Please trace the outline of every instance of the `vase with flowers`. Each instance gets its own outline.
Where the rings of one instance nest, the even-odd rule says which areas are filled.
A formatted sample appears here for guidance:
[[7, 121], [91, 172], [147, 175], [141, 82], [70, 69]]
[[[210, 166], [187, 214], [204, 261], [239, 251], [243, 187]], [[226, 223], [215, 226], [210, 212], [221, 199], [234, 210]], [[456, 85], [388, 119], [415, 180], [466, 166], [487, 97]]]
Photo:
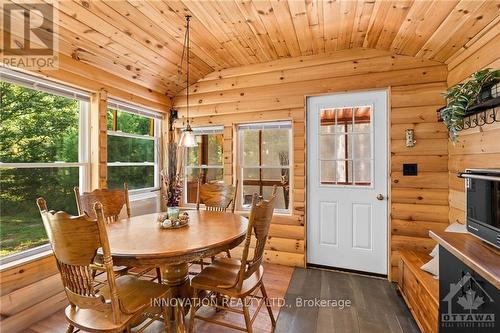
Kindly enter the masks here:
[[162, 197], [166, 206], [171, 208], [180, 206], [180, 204], [182, 193], [183, 188], [182, 183], [182, 167], [179, 163], [178, 153], [177, 144], [173, 142], [169, 142], [167, 146], [167, 156], [168, 160], [167, 164], [167, 168], [161, 171], [161, 177], [162, 181], [163, 189]]

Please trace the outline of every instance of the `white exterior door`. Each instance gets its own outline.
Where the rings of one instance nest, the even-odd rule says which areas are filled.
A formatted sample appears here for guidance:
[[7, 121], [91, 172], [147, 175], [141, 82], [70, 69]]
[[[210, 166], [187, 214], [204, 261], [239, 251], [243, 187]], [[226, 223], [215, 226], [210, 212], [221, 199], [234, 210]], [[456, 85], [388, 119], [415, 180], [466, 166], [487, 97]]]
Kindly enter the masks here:
[[311, 97], [307, 98], [307, 194], [307, 263], [387, 275], [387, 224], [388, 218], [387, 195], [388, 166], [387, 119], [387, 91], [368, 91]]

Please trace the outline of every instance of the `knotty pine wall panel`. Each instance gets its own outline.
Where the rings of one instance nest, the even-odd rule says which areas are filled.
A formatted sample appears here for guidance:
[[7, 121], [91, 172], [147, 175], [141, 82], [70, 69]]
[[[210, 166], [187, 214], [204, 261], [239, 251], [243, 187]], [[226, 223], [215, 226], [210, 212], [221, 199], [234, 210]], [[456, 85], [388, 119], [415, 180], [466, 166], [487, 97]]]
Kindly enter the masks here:
[[[272, 221], [271, 238], [266, 247], [265, 260], [272, 263], [301, 266], [306, 264], [306, 231], [305, 206], [306, 192], [305, 97], [309, 95], [371, 89], [390, 89], [390, 138], [391, 152], [390, 163], [392, 170], [390, 180], [392, 191], [390, 207], [391, 215], [391, 275], [396, 278], [398, 251], [402, 249], [429, 251], [434, 243], [428, 236], [428, 230], [442, 230], [447, 225], [448, 207], [448, 180], [447, 133], [443, 124], [437, 122], [436, 109], [445, 104], [441, 93], [446, 90], [447, 66], [440, 63], [409, 57], [393, 55], [385, 51], [357, 49], [348, 54], [344, 51], [329, 58], [311, 56], [237, 68], [232, 68], [208, 75], [190, 87], [190, 114], [193, 126], [222, 125], [233, 128], [239, 123], [276, 120], [291, 120], [293, 124], [294, 147], [293, 156], [293, 211], [291, 216], [276, 215]], [[402, 176], [402, 163], [419, 163], [419, 175], [415, 177]], [[417, 144], [414, 148], [405, 148], [404, 133], [406, 128], [414, 128]], [[185, 91], [173, 102], [180, 112], [181, 117], [185, 117]], [[225, 175], [231, 175], [226, 181], [235, 182], [234, 165], [225, 160]], [[233, 142], [232, 163], [237, 152]], [[235, 255], [242, 251], [240, 247], [233, 251]], [[180, 120], [176, 126], [184, 126]]]
[[[449, 156], [448, 168], [449, 172], [449, 192], [448, 197], [450, 209], [449, 214], [449, 223], [465, 223], [465, 213], [466, 205], [464, 180], [456, 176], [457, 172], [463, 171], [468, 168], [500, 168], [500, 123], [494, 123], [489, 125], [482, 126], [460, 132], [457, 143], [448, 142]], [[456, 55], [448, 64], [449, 71], [448, 80], [448, 87], [463, 81], [474, 72], [484, 68], [500, 69], [500, 59], [498, 51], [500, 47], [500, 36], [497, 28], [486, 31], [466, 49]]]

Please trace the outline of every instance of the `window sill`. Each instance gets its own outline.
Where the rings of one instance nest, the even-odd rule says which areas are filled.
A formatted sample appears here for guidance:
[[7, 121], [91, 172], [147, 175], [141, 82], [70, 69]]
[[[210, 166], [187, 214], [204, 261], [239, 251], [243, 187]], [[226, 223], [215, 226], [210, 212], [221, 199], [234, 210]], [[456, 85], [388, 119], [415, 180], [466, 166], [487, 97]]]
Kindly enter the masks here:
[[130, 193], [129, 199], [131, 202], [149, 199], [154, 198], [156, 198], [160, 196], [160, 190], [158, 189], [153, 189], [155, 190], [150, 190], [146, 192]]
[[49, 244], [46, 244], [41, 246], [18, 253], [11, 256], [7, 256], [1, 259], [0, 260], [0, 272], [1, 272], [21, 266], [25, 265], [30, 263], [53, 255], [53, 252]]

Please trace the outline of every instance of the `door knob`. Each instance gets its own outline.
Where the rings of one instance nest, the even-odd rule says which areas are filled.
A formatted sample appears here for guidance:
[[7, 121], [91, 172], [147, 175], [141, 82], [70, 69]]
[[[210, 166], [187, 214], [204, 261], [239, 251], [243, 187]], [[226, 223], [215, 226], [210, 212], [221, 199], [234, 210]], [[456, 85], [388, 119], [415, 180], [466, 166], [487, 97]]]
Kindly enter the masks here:
[[381, 200], [379, 201], [384, 200], [384, 196], [382, 194], [378, 194], [376, 198], [378, 199], [376, 200]]

